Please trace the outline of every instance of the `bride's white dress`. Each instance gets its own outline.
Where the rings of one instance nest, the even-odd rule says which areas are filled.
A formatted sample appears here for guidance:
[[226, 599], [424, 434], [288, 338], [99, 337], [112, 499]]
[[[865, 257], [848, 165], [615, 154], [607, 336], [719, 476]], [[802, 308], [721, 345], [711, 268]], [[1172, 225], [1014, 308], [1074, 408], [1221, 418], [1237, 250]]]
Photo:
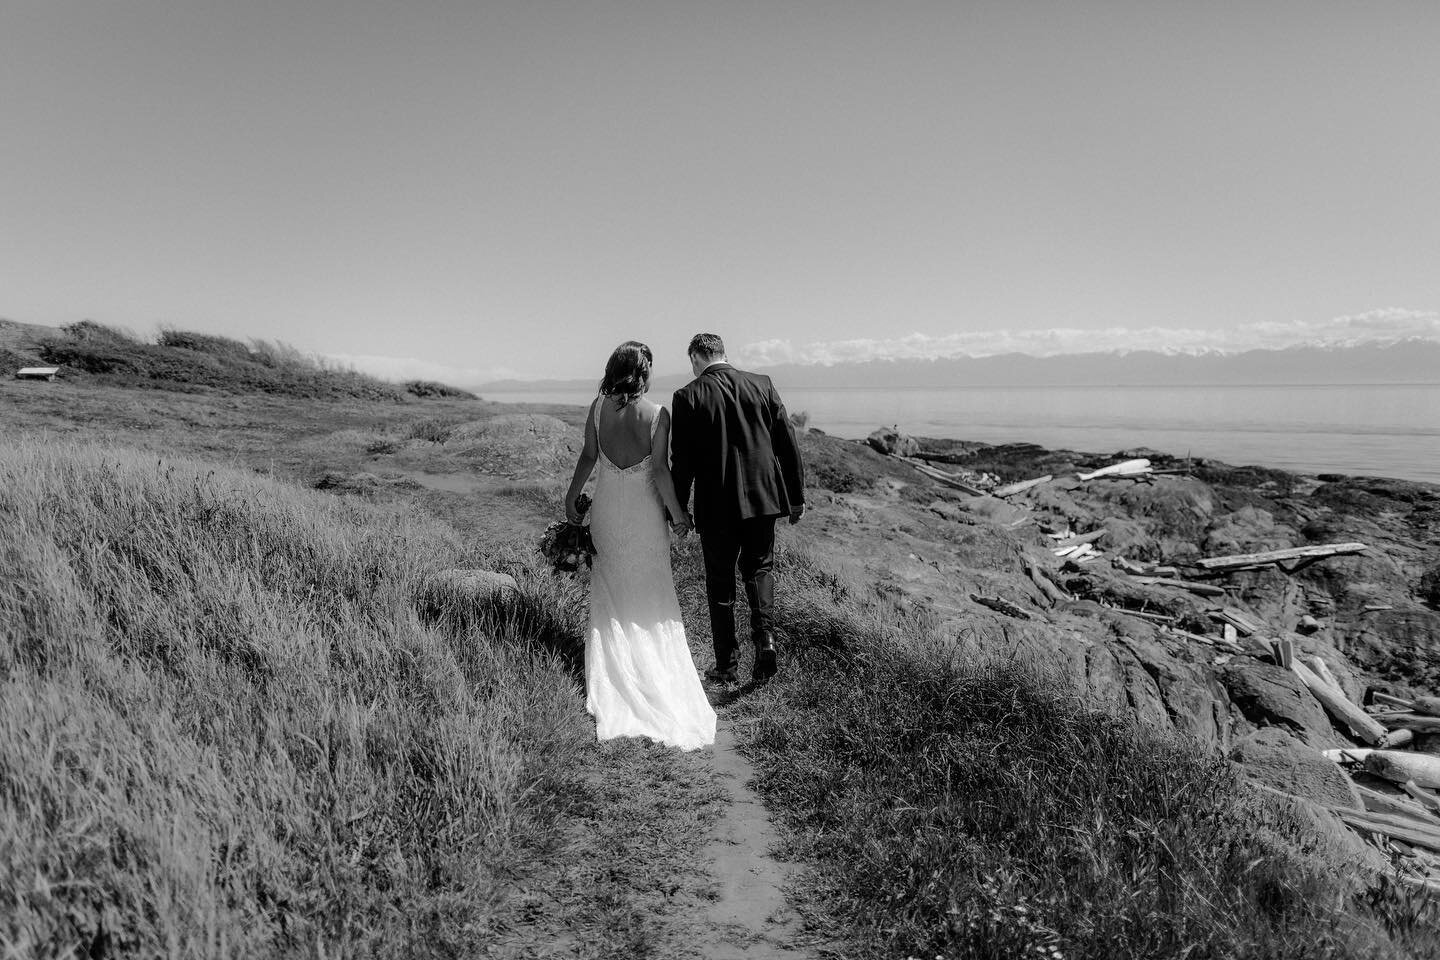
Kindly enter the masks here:
[[662, 503], [652, 478], [650, 457], [624, 469], [617, 467], [597, 443], [599, 451], [590, 527], [596, 551], [592, 573], [589, 635], [585, 653], [587, 709], [596, 721], [598, 741], [624, 736], [643, 736], [687, 750], [714, 743], [717, 717], [705, 694], [687, 644], [671, 570], [669, 536]]

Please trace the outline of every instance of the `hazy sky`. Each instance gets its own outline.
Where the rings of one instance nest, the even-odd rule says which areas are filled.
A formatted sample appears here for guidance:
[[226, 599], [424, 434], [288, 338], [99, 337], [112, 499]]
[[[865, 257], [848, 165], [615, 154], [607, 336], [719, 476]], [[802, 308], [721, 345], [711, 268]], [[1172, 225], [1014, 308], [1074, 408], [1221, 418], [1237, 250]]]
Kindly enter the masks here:
[[158, 324], [286, 341], [327, 354], [405, 358], [482, 375], [597, 376], [610, 349], [626, 337], [649, 341], [667, 372], [682, 369], [689, 334], [712, 329], [751, 359], [984, 348], [995, 343], [1199, 343], [1270, 331], [1367, 329], [1390, 321], [1440, 334], [1440, 4], [1367, 2], [895, 2], [488, 2], [0, 0], [0, 317], [54, 325], [88, 317], [149, 332]]

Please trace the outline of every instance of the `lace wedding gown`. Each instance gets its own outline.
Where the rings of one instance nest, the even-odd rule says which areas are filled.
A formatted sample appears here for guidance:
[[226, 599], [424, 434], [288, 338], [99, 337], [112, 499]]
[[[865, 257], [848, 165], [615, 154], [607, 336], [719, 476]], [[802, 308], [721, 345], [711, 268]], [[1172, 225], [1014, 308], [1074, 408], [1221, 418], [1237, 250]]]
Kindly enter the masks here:
[[687, 643], [671, 571], [669, 537], [661, 499], [652, 479], [650, 456], [626, 468], [617, 467], [598, 444], [598, 473], [591, 511], [591, 532], [596, 551], [591, 577], [591, 612], [585, 659], [587, 710], [596, 720], [598, 741], [624, 736], [643, 736], [688, 750], [715, 742], [716, 717], [698, 676]]

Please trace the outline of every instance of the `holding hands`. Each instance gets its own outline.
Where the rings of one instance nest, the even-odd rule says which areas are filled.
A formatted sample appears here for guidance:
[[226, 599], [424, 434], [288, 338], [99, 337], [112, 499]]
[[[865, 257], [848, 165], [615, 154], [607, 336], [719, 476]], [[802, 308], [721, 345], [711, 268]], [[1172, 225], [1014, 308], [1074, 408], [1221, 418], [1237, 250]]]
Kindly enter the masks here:
[[682, 538], [694, 529], [694, 522], [692, 516], [687, 511], [682, 511], [680, 518], [671, 520], [671, 530], [678, 536]]

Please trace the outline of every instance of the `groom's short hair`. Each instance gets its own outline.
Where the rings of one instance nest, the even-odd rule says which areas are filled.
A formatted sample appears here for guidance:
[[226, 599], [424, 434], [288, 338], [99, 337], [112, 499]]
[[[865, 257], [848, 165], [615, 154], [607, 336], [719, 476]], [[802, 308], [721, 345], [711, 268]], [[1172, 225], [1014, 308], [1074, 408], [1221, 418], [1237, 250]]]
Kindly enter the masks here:
[[690, 342], [687, 352], [689, 356], [694, 356], [709, 360], [726, 355], [723, 340], [717, 335], [710, 333], [699, 333], [694, 336]]

